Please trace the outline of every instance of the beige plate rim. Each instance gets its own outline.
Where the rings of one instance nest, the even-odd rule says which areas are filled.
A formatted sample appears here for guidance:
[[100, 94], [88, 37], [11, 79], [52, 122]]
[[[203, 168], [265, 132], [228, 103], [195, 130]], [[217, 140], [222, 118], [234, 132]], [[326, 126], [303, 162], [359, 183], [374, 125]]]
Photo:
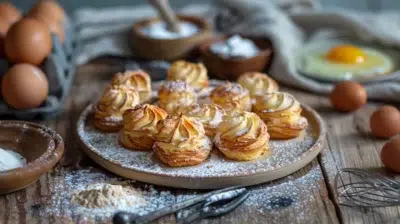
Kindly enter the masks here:
[[320, 152], [325, 142], [326, 130], [323, 120], [319, 114], [309, 106], [302, 104], [303, 111], [303, 115], [313, 122], [317, 134], [315, 142], [308, 150], [301, 155], [302, 158], [290, 164], [271, 170], [250, 173], [247, 175], [225, 176], [211, 177], [193, 177], [171, 176], [164, 174], [148, 173], [130, 168], [124, 167], [120, 164], [108, 160], [92, 150], [90, 146], [83, 140], [79, 133], [79, 129], [83, 127], [92, 105], [89, 105], [83, 112], [78, 122], [77, 129], [79, 140], [83, 150], [87, 155], [102, 167], [120, 176], [151, 184], [177, 188], [198, 189], [213, 189], [234, 186], [250, 186], [270, 181], [284, 177], [301, 169], [313, 160]]

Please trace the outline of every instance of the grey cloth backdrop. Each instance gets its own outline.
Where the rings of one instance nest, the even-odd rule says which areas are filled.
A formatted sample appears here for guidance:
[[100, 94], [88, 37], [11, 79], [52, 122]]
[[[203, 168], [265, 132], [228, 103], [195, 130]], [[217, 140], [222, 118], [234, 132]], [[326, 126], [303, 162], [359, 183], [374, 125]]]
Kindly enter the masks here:
[[[372, 10], [376, 11], [388, 9], [400, 9], [400, 0], [320, 0], [321, 4], [324, 8], [338, 7], [350, 9], [363, 10]], [[83, 0], [58, 0], [68, 12], [72, 12], [79, 8], [86, 7], [107, 7], [129, 5], [135, 5], [144, 4], [146, 0]], [[183, 6], [187, 4], [196, 3], [208, 3], [214, 0], [170, 0], [171, 4], [175, 7], [179, 7]], [[38, 0], [12, 0], [12, 2], [20, 8], [24, 10], [28, 9], [28, 8]]]

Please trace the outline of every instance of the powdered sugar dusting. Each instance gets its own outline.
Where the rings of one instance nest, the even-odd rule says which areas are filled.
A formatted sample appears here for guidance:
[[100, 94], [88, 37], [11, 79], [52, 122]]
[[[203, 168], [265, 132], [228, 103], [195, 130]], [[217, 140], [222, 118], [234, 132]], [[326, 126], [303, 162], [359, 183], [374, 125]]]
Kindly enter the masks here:
[[163, 84], [161, 88], [162, 89], [173, 92], [194, 92], [194, 90], [188, 83], [181, 81], [168, 81]]
[[[308, 173], [300, 177], [296, 178], [293, 176], [286, 177], [284, 182], [268, 186], [262, 185], [257, 186], [251, 190], [251, 195], [248, 200], [244, 204], [244, 206], [249, 206], [253, 214], [249, 214], [249, 216], [256, 215], [256, 216], [267, 217], [268, 223], [282, 223], [283, 220], [292, 220], [296, 219], [298, 223], [306, 223], [311, 220], [315, 221], [314, 217], [318, 216], [320, 211], [309, 205], [315, 203], [316, 203], [315, 192], [320, 192], [320, 187], [318, 183], [322, 175], [318, 166], [312, 166]], [[296, 215], [296, 218], [288, 218], [292, 215]]]
[[248, 94], [248, 90], [242, 87], [240, 84], [236, 83], [227, 82], [215, 88], [217, 92], [228, 93], [238, 95], [244, 94]]
[[[265, 220], [266, 223], [281, 223], [285, 220], [296, 220], [300, 223], [306, 223], [309, 221], [315, 222], [315, 217], [319, 215], [320, 210], [318, 210], [309, 204], [315, 204], [318, 199], [315, 197], [316, 193], [320, 191], [320, 186], [318, 183], [321, 179], [322, 173], [317, 164], [306, 168], [308, 170], [304, 175], [297, 177], [290, 175], [276, 182], [267, 184], [263, 184], [248, 188], [250, 191], [250, 196], [239, 209], [243, 209], [241, 212], [242, 220], [250, 220], [256, 216], [258, 217], [259, 221]], [[188, 199], [197, 193], [195, 192], [185, 194], [180, 193], [177, 197], [177, 201]], [[185, 217], [194, 211], [191, 208], [178, 212], [177, 217], [180, 218]], [[296, 218], [289, 218], [292, 214]]]
[[289, 165], [303, 158], [316, 141], [315, 138], [311, 132], [313, 128], [311, 124], [302, 135], [294, 139], [282, 141], [270, 141], [270, 148], [272, 152], [270, 157], [265, 156], [255, 161], [243, 162], [232, 161], [225, 158], [215, 150], [211, 154], [209, 158], [201, 164], [197, 166], [178, 168], [172, 168], [164, 165], [156, 159], [152, 152], [130, 151], [117, 144], [118, 133], [103, 133], [96, 130], [90, 121], [92, 116], [91, 107], [89, 106], [82, 115], [78, 123], [78, 133], [82, 141], [95, 153], [99, 155], [103, 158], [115, 164], [144, 173], [174, 177], [203, 178], [236, 176], [247, 175], [272, 170]]

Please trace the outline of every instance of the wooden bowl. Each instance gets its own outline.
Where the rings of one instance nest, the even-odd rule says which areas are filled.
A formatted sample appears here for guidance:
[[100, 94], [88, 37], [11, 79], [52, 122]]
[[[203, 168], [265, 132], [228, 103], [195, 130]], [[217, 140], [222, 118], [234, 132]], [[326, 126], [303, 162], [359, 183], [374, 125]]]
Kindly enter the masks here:
[[189, 37], [172, 39], [158, 39], [147, 36], [141, 31], [143, 27], [147, 26], [154, 22], [158, 22], [161, 20], [159, 18], [147, 19], [139, 21], [134, 25], [130, 38], [131, 47], [137, 56], [142, 57], [146, 59], [159, 60], [174, 60], [184, 58], [196, 47], [202, 42], [206, 39], [209, 39], [212, 35], [212, 31], [211, 27], [207, 22], [207, 21], [199, 17], [193, 16], [178, 15], [178, 19], [185, 21], [190, 22], [198, 26], [200, 29], [199, 33]]
[[22, 167], [6, 171], [0, 171], [0, 194], [4, 194], [20, 190], [37, 181], [41, 174], [49, 171], [60, 159], [64, 151], [64, 143], [60, 135], [48, 128], [44, 126], [29, 122], [17, 121], [0, 121], [0, 148], [12, 150], [22, 155], [27, 161], [27, 165]]
[[269, 66], [272, 58], [272, 43], [268, 40], [264, 38], [255, 37], [243, 35], [239, 36], [252, 40], [259, 49], [261, 49], [259, 53], [254, 57], [242, 59], [238, 58], [223, 58], [220, 56], [211, 52], [210, 49], [211, 45], [215, 43], [224, 41], [233, 35], [229, 35], [223, 37], [215, 38], [211, 40], [204, 42], [200, 45], [200, 49], [201, 59], [207, 68], [210, 73], [213, 74], [222, 79], [230, 80], [234, 81], [242, 74], [246, 72], [261, 72]]

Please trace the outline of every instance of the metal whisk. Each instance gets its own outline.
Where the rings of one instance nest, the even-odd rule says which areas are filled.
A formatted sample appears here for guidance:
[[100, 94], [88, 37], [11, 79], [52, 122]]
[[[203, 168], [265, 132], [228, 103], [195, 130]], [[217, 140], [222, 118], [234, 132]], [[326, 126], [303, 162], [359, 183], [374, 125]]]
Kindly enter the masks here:
[[338, 200], [339, 204], [352, 207], [362, 207], [366, 208], [377, 207], [395, 206], [400, 205], [400, 181], [361, 169], [351, 168], [345, 168], [338, 172], [335, 178], [335, 194]]

